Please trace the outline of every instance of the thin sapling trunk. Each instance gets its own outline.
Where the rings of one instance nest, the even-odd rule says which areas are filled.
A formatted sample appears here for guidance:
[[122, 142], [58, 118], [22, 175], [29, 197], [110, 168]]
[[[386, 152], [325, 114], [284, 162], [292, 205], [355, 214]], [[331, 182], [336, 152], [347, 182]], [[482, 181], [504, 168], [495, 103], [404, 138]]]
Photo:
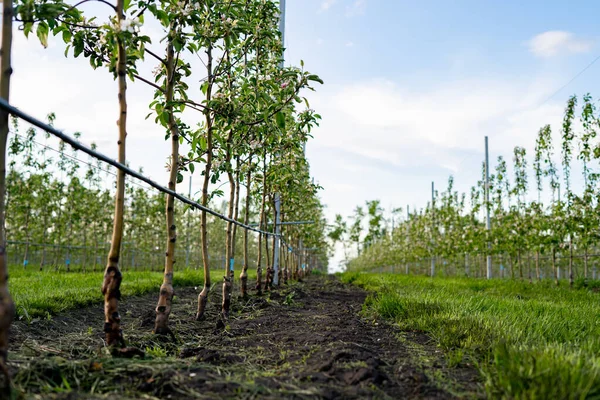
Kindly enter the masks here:
[[[168, 321], [171, 310], [173, 295], [174, 297], [173, 278], [175, 260], [176, 230], [174, 208], [174, 197], [168, 193], [166, 200], [166, 208], [165, 212], [166, 220], [166, 231], [167, 235], [164, 273], [163, 282], [160, 288], [159, 298], [156, 309], [156, 318], [154, 332], [158, 334], [170, 334], [171, 331], [168, 325]], [[174, 49], [171, 34], [167, 47], [166, 69], [167, 73], [166, 77], [165, 108], [168, 115], [168, 125], [171, 138], [171, 159], [170, 172], [168, 186], [170, 190], [176, 191], [177, 180], [179, 165], [179, 129], [174, 116], [172, 103], [173, 99], [175, 72]]]
[[[10, 391], [10, 376], [6, 365], [7, 359], [9, 342], [8, 337], [10, 327], [14, 318], [15, 307], [8, 288], [8, 259], [6, 249], [7, 244], [5, 219], [6, 187], [6, 158], [7, 142], [9, 131], [9, 114], [5, 111], [0, 111], [0, 367], [5, 377], [5, 390]], [[12, 35], [13, 3], [4, 1], [3, 6], [2, 34], [0, 55], [1, 55], [0, 97], [8, 102], [10, 90], [10, 80], [12, 72], [11, 59]]]

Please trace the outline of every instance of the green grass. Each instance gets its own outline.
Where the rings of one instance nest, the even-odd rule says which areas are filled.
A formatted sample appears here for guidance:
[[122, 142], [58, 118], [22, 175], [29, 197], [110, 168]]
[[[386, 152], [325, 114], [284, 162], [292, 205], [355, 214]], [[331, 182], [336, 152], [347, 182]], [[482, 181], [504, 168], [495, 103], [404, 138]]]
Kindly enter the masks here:
[[[76, 272], [71, 273], [27, 270], [14, 268], [10, 271], [9, 288], [10, 292], [16, 305], [17, 318], [26, 319], [45, 317], [73, 308], [101, 302], [103, 297], [100, 290], [103, 278], [103, 272], [90, 272], [86, 273]], [[154, 291], [158, 293], [163, 277], [162, 272], [140, 271], [124, 271], [121, 289], [123, 297], [140, 295]], [[174, 272], [174, 286], [203, 286], [203, 275], [201, 270], [188, 269]], [[220, 270], [211, 272], [212, 283], [220, 283], [223, 272]], [[250, 274], [249, 279], [255, 279], [255, 275]], [[240, 274], [236, 270], [236, 277]]]
[[403, 330], [426, 332], [448, 356], [449, 365], [459, 365], [464, 359], [463, 354], [475, 361], [482, 373], [488, 395], [494, 398], [521, 399], [571, 399], [600, 398], [600, 295], [585, 288], [571, 289], [565, 286], [555, 287], [549, 282], [530, 284], [526, 282], [493, 280], [487, 281], [464, 278], [434, 278], [386, 274], [346, 273], [341, 276], [343, 281], [353, 283], [373, 292], [365, 302], [365, 311], [374, 312], [393, 321]]

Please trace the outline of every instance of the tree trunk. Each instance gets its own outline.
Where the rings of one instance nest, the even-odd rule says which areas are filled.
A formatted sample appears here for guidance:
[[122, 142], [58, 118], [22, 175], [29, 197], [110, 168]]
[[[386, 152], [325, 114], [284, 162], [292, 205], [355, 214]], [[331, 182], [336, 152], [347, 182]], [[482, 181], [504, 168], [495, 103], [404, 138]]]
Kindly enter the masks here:
[[[234, 256], [233, 252], [234, 248], [233, 241], [233, 223], [228, 220], [226, 227], [226, 256], [225, 269], [223, 278], [222, 297], [222, 316], [224, 320], [228, 320], [230, 307], [232, 290], [232, 281], [234, 270]], [[227, 174], [230, 188], [228, 210], [228, 218], [231, 219], [233, 218], [236, 188], [234, 176], [232, 172], [231, 163], [232, 153], [231, 144], [233, 137], [233, 130], [230, 130], [228, 135], [226, 147], [226, 157], [225, 164], [227, 167]]]
[[539, 257], [540, 259], [540, 253], [539, 248], [536, 252], [535, 262], [536, 274], [536, 279], [541, 282], [540, 262]]
[[587, 284], [588, 276], [588, 248], [587, 245], [584, 249], [584, 275], [585, 281]]
[[96, 236], [95, 241], [93, 257], [93, 264], [92, 269], [95, 273], [96, 269], [98, 253], [98, 240]]
[[88, 250], [87, 245], [87, 225], [84, 219], [83, 236], [83, 245], [82, 266], [82, 272], [86, 272], [87, 254]]
[[[248, 276], [247, 272], [249, 265], [249, 256], [248, 252], [249, 240], [249, 233], [246, 228], [244, 231], [244, 257], [242, 271], [240, 275], [240, 279], [241, 285], [240, 284], [241, 294], [242, 298], [247, 298], [247, 284]], [[244, 223], [246, 226], [249, 222], [250, 196], [251, 178], [251, 161], [252, 155], [250, 155], [248, 163], [248, 170], [246, 176], [246, 196], [245, 200]]]
[[[271, 252], [270, 250], [269, 237], [265, 236], [266, 261], [267, 264], [265, 282], [265, 290], [269, 291], [272, 289], [273, 269], [273, 260], [275, 249]], [[267, 230], [269, 229], [264, 229]], [[273, 241], [274, 243], [274, 238]]]
[[[265, 211], [266, 195], [266, 153], [263, 156], [263, 172], [262, 193], [262, 197], [260, 213], [260, 229], [265, 231], [266, 227], [265, 225], [266, 221]], [[259, 233], [258, 244], [257, 269], [256, 290], [258, 295], [262, 295], [262, 263], [261, 265], [262, 257], [262, 246], [263, 234]], [[265, 236], [265, 242], [267, 239]]]
[[569, 245], [569, 249], [570, 253], [569, 258], [569, 284], [572, 289], [574, 281], [573, 270], [573, 243], [572, 234], [570, 234]]
[[[118, 302], [120, 298], [120, 287], [122, 276], [118, 266], [123, 232], [125, 174], [122, 170], [117, 170], [117, 183], [112, 238], [102, 288], [104, 299], [105, 320], [104, 329], [108, 346], [123, 346], [125, 345], [120, 324], [120, 316], [118, 310]], [[127, 111], [126, 92], [127, 88], [126, 79], [126, 52], [123, 44], [119, 39], [118, 46], [118, 54], [117, 69], [119, 92], [118, 96], [120, 111], [118, 123], [119, 130], [118, 153], [118, 163], [126, 164], [126, 133]], [[123, 18], [124, 0], [117, 0], [117, 21], [119, 25]]]
[[519, 273], [520, 279], [522, 282], [524, 275], [523, 277], [522, 259], [521, 255], [521, 251], [519, 248], [517, 255], [518, 258], [517, 259], [519, 267]]
[[[5, 377], [5, 387], [7, 394], [10, 390], [10, 376], [6, 365], [8, 350], [8, 339], [9, 329], [14, 318], [15, 307], [8, 288], [8, 259], [6, 249], [7, 244], [5, 219], [6, 173], [6, 158], [7, 140], [9, 132], [9, 116], [7, 112], [1, 110], [0, 115], [0, 367]], [[0, 55], [1, 55], [0, 97], [8, 102], [10, 90], [10, 80], [12, 72], [11, 59], [13, 2], [3, 1], [3, 13], [2, 34]]]
[[[240, 188], [241, 172], [240, 157], [239, 154], [236, 158], [235, 189], [235, 201], [233, 219], [237, 222], [239, 217]], [[232, 291], [233, 293], [234, 275], [235, 259], [237, 247], [237, 233], [238, 225], [233, 223], [232, 232], [231, 252], [233, 261], [233, 268], [230, 269], [230, 274], [232, 286]]]
[[531, 253], [529, 250], [527, 253], [528, 271], [528, 275], [529, 283], [533, 283], [532, 277], [531, 262]]
[[41, 242], [42, 248], [42, 255], [40, 261], [40, 265], [39, 270], [42, 271], [44, 267], [45, 263], [46, 251], [46, 246], [47, 226], [47, 216], [44, 212], [43, 223], [43, 225], [42, 230], [43, 228], [42, 239], [42, 244]]
[[66, 268], [66, 272], [70, 272], [70, 268], [72, 255], [71, 256], [72, 235], [72, 214], [70, 210], [69, 215], [69, 230], [67, 246], [67, 251]]
[[556, 262], [556, 251], [554, 245], [552, 248], [552, 267], [553, 269], [555, 282], [556, 286], [559, 286], [559, 280], [557, 267]]
[[[300, 256], [297, 251], [294, 255], [293, 270], [292, 276], [294, 280], [298, 280], [299, 278], [300, 258]], [[296, 247], [298, 249], [300, 248], [299, 243], [299, 240], [295, 242], [299, 244]]]
[[[236, 188], [235, 197], [234, 214], [233, 219], [238, 222], [239, 214], [240, 190], [241, 171], [240, 158], [239, 154], [236, 158], [236, 163], [235, 186]], [[234, 223], [232, 230], [232, 258], [236, 259], [235, 258], [237, 247], [237, 233], [238, 225]], [[234, 270], [231, 270], [230, 272], [233, 286], [234, 274]]]
[[26, 240], [25, 249], [23, 259], [23, 265], [24, 269], [26, 268], [29, 262], [29, 250], [31, 237], [30, 236], [29, 230], [30, 210], [31, 209], [27, 208], [27, 212], [25, 224]]
[[[165, 209], [167, 239], [166, 243], [165, 266], [163, 280], [159, 293], [159, 297], [156, 309], [155, 308], [156, 316], [154, 332], [157, 334], [171, 334], [168, 324], [174, 294], [173, 281], [176, 241], [177, 237], [176, 230], [174, 208], [174, 196], [168, 194], [166, 198], [166, 211]], [[166, 68], [167, 72], [165, 98], [165, 108], [168, 115], [168, 120], [169, 130], [171, 137], [171, 162], [168, 186], [170, 190], [176, 191], [177, 180], [179, 165], [179, 131], [177, 123], [174, 116], [172, 103], [173, 99], [175, 73], [174, 50], [172, 42], [172, 33], [170, 33], [167, 48]], [[169, 29], [173, 32], [174, 26]]]
[[282, 244], [283, 249], [282, 254], [282, 256], [284, 264], [283, 277], [283, 282], [285, 286], [288, 282], [289, 276], [289, 252], [287, 248], [287, 247]]
[[[210, 279], [210, 272], [208, 248], [207, 225], [207, 211], [201, 210], [201, 241], [202, 257], [204, 273], [204, 282], [203, 289], [198, 297], [198, 307], [196, 316], [196, 320], [202, 320], [206, 307], [211, 284]], [[202, 206], [208, 206], [208, 186], [210, 182], [210, 173], [212, 164], [213, 140], [212, 134], [213, 126], [213, 120], [209, 110], [205, 109], [206, 128], [207, 132], [207, 156], [202, 191]], [[212, 47], [210, 44], [207, 49], [207, 61], [208, 85], [206, 95], [207, 102], [211, 101], [213, 79], [212, 62]]]

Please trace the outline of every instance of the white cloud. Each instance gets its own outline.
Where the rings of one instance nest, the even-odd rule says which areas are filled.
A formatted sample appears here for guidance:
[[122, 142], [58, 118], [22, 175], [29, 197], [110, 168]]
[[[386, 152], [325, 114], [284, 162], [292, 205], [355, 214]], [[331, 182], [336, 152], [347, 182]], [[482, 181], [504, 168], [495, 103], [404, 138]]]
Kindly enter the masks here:
[[535, 36], [527, 42], [527, 44], [531, 53], [538, 57], [546, 58], [568, 53], [582, 53], [589, 52], [593, 46], [593, 42], [576, 37], [573, 33], [564, 31], [547, 31]]
[[[564, 105], [562, 99], [542, 103], [563, 80], [538, 77], [527, 81], [511, 79], [470, 79], [453, 81], [426, 89], [421, 86], [416, 90], [392, 80], [374, 79], [345, 85], [324, 87], [310, 98], [310, 103], [323, 117], [319, 128], [314, 131], [314, 140], [310, 140], [307, 150], [312, 172], [326, 189], [322, 194], [323, 203], [330, 205], [325, 212], [331, 221], [337, 212], [346, 217], [350, 215], [354, 207], [372, 199], [381, 199], [388, 205], [421, 209], [429, 201], [431, 181], [435, 181], [436, 190], [445, 191], [448, 175], [455, 176], [455, 190], [468, 193], [480, 177], [484, 151], [484, 136], [488, 135], [490, 144], [490, 160], [494, 169], [498, 155], [503, 155], [509, 164], [509, 173], [512, 177], [511, 162], [514, 145], [526, 147], [531, 161], [537, 132], [544, 124], [552, 124], [555, 135], [559, 134]], [[332, 261], [332, 270], [343, 257], [340, 249], [336, 249], [336, 254]], [[554, 147], [559, 148], [557, 140]]]
[[328, 10], [338, 1], [336, 0], [323, 0], [321, 3], [320, 8], [320, 12], [323, 12]]
[[453, 81], [430, 89], [413, 90], [389, 80], [371, 80], [335, 87], [330, 86], [311, 96], [310, 103], [324, 117], [307, 149], [312, 171], [326, 189], [323, 193], [324, 202], [332, 206], [327, 213], [349, 215], [354, 207], [366, 200], [378, 198], [395, 205], [411, 204], [422, 208], [428, 200], [431, 180], [443, 191], [449, 174], [456, 175], [456, 189], [467, 192], [479, 177], [484, 147], [484, 136], [490, 136], [490, 157], [494, 165], [498, 154], [511, 159], [512, 149], [517, 145], [525, 147], [531, 154], [539, 128], [550, 123], [559, 132], [564, 103], [560, 101], [541, 103], [558, 84], [555, 80], [540, 77], [529, 82], [499, 79], [489, 80], [474, 79]]
[[318, 38], [316, 42], [318, 46], [319, 45], [321, 45], [325, 42], [324, 41], [322, 38]]
[[346, 42], [345, 46], [348, 47], [353, 47], [354, 45], [355, 44], [351, 41], [347, 41], [349, 42]]
[[346, 15], [347, 17], [351, 17], [355, 16], [362, 15], [365, 13], [366, 9], [366, 0], [354, 0], [351, 5], [347, 6], [346, 9]]

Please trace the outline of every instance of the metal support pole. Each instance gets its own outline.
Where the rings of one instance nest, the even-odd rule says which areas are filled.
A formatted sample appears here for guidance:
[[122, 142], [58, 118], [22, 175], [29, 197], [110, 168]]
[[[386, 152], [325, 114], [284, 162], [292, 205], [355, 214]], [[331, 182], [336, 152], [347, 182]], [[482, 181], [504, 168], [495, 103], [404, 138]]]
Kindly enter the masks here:
[[[486, 216], [486, 228], [488, 232], [488, 235], [491, 235], [490, 204], [490, 199], [489, 166], [488, 136], [485, 136], [485, 180], [486, 178], [485, 187]], [[490, 252], [491, 248], [491, 244], [488, 239], [487, 247], [488, 251], [487, 258], [487, 279], [492, 279], [492, 258]]]
[[303, 243], [301, 239], [299, 239], [299, 247], [297, 255], [298, 269], [298, 275], [300, 274], [302, 270], [303, 254]]
[[432, 213], [432, 247], [431, 268], [431, 276], [432, 278], [435, 274], [435, 256], [434, 252], [435, 242], [435, 238], [434, 231], [436, 227], [435, 222], [435, 202], [434, 187], [434, 183], [433, 181], [431, 185]]
[[274, 271], [273, 280], [273, 285], [278, 287], [279, 281], [279, 245], [281, 229], [280, 220], [280, 207], [281, 199], [279, 193], [275, 193], [275, 233], [273, 251], [274, 251], [273, 266]]
[[279, 23], [279, 30], [281, 34], [282, 52], [282, 57], [280, 67], [283, 68], [284, 57], [285, 39], [285, 19], [286, 5], [286, 1], [284, 0], [280, 0], [279, 3], [280, 16]]

